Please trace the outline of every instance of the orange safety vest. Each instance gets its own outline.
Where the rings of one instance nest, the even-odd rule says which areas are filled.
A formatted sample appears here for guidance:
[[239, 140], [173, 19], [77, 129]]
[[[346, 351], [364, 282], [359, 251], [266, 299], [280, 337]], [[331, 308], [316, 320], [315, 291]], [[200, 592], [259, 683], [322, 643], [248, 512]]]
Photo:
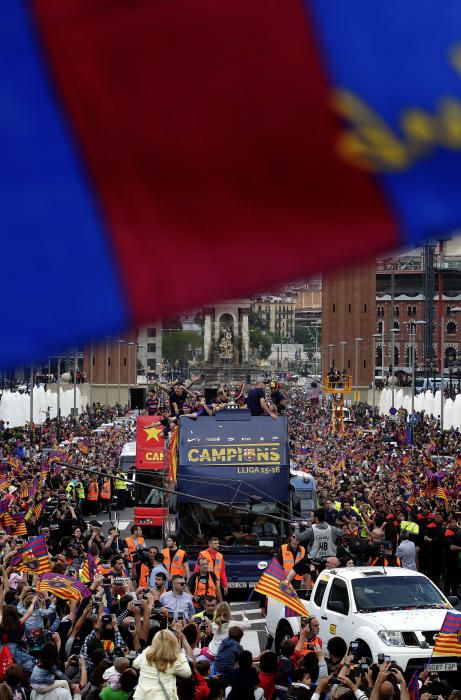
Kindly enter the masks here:
[[[301, 546], [299, 547], [295, 559], [293, 553], [289, 548], [288, 544], [284, 544], [281, 548], [283, 564], [283, 567], [287, 575], [293, 568], [295, 564], [302, 559], [305, 555], [305, 548]], [[296, 575], [294, 580], [302, 580], [303, 577], [300, 575]]]
[[90, 482], [87, 493], [87, 500], [91, 501], [95, 501], [98, 500], [99, 489], [98, 484], [94, 482]]
[[169, 548], [166, 548], [161, 551], [164, 557], [163, 564], [167, 570], [169, 574], [170, 578], [175, 575], [185, 576], [185, 568], [184, 563], [185, 551], [181, 549], [177, 549], [172, 559], [171, 558], [171, 552]]
[[105, 480], [102, 485], [101, 489], [100, 498], [106, 500], [110, 500], [111, 496], [111, 493], [110, 480]]
[[140, 571], [139, 582], [138, 586], [144, 588], [148, 587], [148, 582], [150, 573], [150, 569], [144, 564], [141, 564]]
[[322, 641], [319, 636], [315, 636], [312, 640], [306, 640], [303, 645], [302, 652], [301, 652], [303, 656], [309, 653], [313, 653], [314, 650], [308, 648], [309, 645], [318, 645], [322, 648]]
[[110, 574], [112, 570], [111, 564], [109, 562], [106, 566], [102, 563], [97, 566], [96, 570], [96, 574], [106, 576]]
[[[380, 566], [389, 567], [390, 565], [388, 560], [384, 559], [382, 564], [378, 563], [380, 558], [376, 557], [371, 563], [370, 566]], [[401, 566], [401, 562], [399, 558], [397, 557], [396, 556], [396, 561], [394, 565], [395, 566], [399, 567]]]
[[218, 583], [220, 583], [221, 579], [221, 575], [223, 567], [224, 561], [223, 555], [217, 551], [215, 561], [208, 550], [205, 550], [199, 553], [198, 560], [201, 558], [206, 558], [208, 562], [209, 571], [212, 571], [216, 576]]
[[[200, 596], [211, 595], [216, 597], [216, 587], [209, 572], [208, 571], [207, 582], [203, 584], [200, 580], [200, 574], [198, 574], [195, 583], [195, 589], [192, 593], [193, 596]], [[198, 605], [195, 600], [193, 605]]]
[[145, 542], [143, 537], [138, 537], [137, 544], [138, 545], [135, 545], [132, 537], [130, 536], [131, 537], [127, 537], [125, 541], [126, 541], [129, 552], [129, 557], [130, 561], [132, 561], [134, 552], [140, 547], [145, 547]]

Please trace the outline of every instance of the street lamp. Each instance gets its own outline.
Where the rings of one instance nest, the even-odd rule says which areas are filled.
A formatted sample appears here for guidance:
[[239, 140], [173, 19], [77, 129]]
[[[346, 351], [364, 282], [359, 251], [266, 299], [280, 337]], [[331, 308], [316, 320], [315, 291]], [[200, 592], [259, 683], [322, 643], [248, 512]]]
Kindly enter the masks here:
[[136, 343], [130, 341], [127, 343], [128, 349], [127, 347], [128, 353], [128, 405], [130, 409], [131, 407], [130, 393], [131, 389], [131, 354], [130, 347], [134, 345], [136, 345]]
[[347, 341], [340, 341], [341, 349], [341, 370], [344, 371], [345, 369], [345, 346], [347, 345]]
[[109, 350], [109, 338], [107, 335], [105, 338], [105, 405], [107, 408], [108, 404], [108, 372]]
[[425, 325], [427, 321], [421, 320], [417, 321], [408, 321], [408, 329], [411, 351], [411, 367], [412, 385], [411, 408], [411, 413], [414, 413], [415, 392], [416, 386], [416, 376], [415, 372], [416, 366], [416, 342], [417, 325]]
[[120, 406], [121, 398], [121, 344], [123, 344], [127, 342], [127, 341], [118, 339], [120, 340], [117, 340], [118, 346], [118, 383], [117, 402]]
[[355, 340], [355, 404], [359, 403], [358, 402], [358, 350], [359, 342], [363, 341], [363, 338], [359, 337], [356, 337]]
[[394, 374], [395, 368], [395, 334], [399, 333], [399, 329], [394, 328], [390, 329], [391, 337], [391, 355], [390, 372], [391, 380], [392, 402], [392, 409], [396, 408], [395, 407], [394, 403], [395, 395], [395, 378]]
[[372, 412], [373, 418], [375, 417], [376, 399], [376, 356], [377, 338], [381, 338], [381, 334], [377, 332], [377, 333], [373, 334], [373, 367], [372, 390]]
[[73, 394], [73, 414], [74, 424], [75, 426], [77, 421], [76, 418], [77, 407], [76, 404], [76, 387], [77, 381], [78, 359], [78, 349], [79, 348], [75, 347], [74, 352], [74, 371]]
[[[440, 331], [440, 343], [441, 341], [440, 355], [441, 359], [440, 366], [441, 379], [440, 384], [441, 397], [440, 414], [440, 424], [441, 432], [443, 432], [444, 410], [444, 401], [445, 397], [444, 386], [444, 373], [445, 363], [444, 342], [445, 320], [444, 316], [442, 314], [440, 321], [441, 326]], [[450, 313], [457, 313], [461, 312], [461, 307], [456, 306], [450, 309]]]
[[336, 347], [335, 344], [331, 343], [329, 345], [328, 343], [329, 353], [329, 370], [332, 366], [332, 349]]

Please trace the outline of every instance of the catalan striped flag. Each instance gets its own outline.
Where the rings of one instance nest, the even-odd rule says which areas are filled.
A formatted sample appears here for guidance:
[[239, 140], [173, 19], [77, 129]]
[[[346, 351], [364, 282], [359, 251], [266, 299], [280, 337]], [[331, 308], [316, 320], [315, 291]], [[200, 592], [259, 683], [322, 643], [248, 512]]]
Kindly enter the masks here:
[[80, 602], [85, 598], [91, 597], [91, 593], [85, 585], [79, 581], [68, 576], [52, 573], [43, 573], [40, 578], [37, 588], [38, 592], [46, 591], [56, 596], [65, 600], [73, 600]]
[[260, 578], [254, 590], [285, 604], [285, 615], [288, 609], [290, 611], [288, 616], [309, 616], [309, 614], [292, 586], [283, 582], [287, 575], [283, 568], [274, 556], [269, 564]]
[[80, 571], [80, 580], [84, 583], [88, 583], [93, 581], [96, 570], [98, 560], [96, 556], [95, 556], [88, 552], [87, 558], [84, 563]]
[[51, 571], [51, 561], [46, 543], [45, 537], [41, 535], [31, 539], [22, 547], [17, 552], [10, 561], [10, 566], [18, 570], [30, 573], [40, 574]]
[[447, 610], [442, 627], [437, 637], [433, 651], [433, 656], [448, 656], [461, 657], [461, 645], [459, 638], [461, 631], [461, 614], [453, 610]]
[[5, 477], [7, 476], [4, 476], [0, 477], [0, 491], [8, 489], [11, 484], [11, 478]]
[[443, 500], [445, 504], [445, 507], [448, 503], [448, 494], [445, 488], [439, 484], [436, 486], [435, 497]]
[[177, 426], [173, 431], [170, 443], [170, 479], [174, 482], [176, 481], [178, 461], [178, 443], [179, 429]]
[[8, 509], [10, 504], [10, 500], [7, 498], [0, 500], [0, 518]]
[[44, 508], [46, 504], [46, 499], [44, 499], [35, 505], [34, 512], [36, 518], [39, 519], [41, 516]]
[[89, 453], [91, 445], [91, 441], [87, 438], [78, 441], [77, 445], [78, 449], [81, 453], [81, 454], [86, 455]]

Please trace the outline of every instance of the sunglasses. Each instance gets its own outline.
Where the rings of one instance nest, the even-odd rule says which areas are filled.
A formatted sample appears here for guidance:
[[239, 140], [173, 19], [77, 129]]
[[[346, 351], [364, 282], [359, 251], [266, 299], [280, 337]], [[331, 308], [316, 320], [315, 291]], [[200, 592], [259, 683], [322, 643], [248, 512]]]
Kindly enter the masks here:
[[183, 582], [175, 582], [179, 584], [177, 585], [185, 586], [186, 584], [183, 580]]

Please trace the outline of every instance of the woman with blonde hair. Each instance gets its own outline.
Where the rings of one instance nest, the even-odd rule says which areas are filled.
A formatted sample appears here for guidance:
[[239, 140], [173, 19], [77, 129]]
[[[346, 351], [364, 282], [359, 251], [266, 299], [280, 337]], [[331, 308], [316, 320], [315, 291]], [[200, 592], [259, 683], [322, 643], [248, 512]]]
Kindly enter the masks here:
[[211, 626], [212, 628], [213, 636], [208, 647], [202, 648], [201, 655], [211, 660], [215, 657], [222, 641], [227, 638], [230, 627], [237, 626], [246, 629], [250, 627], [251, 623], [246, 617], [244, 612], [242, 612], [242, 620], [231, 619], [231, 608], [227, 602], [221, 602], [216, 608], [214, 619]]
[[183, 632], [178, 629], [175, 635], [171, 630], [160, 630], [155, 636], [150, 647], [144, 650], [133, 662], [133, 667], [140, 671], [139, 681], [134, 694], [134, 700], [177, 700], [176, 683], [176, 676], [186, 678], [191, 676], [191, 669], [186, 657], [181, 651], [179, 639], [188, 655], [192, 653]]

